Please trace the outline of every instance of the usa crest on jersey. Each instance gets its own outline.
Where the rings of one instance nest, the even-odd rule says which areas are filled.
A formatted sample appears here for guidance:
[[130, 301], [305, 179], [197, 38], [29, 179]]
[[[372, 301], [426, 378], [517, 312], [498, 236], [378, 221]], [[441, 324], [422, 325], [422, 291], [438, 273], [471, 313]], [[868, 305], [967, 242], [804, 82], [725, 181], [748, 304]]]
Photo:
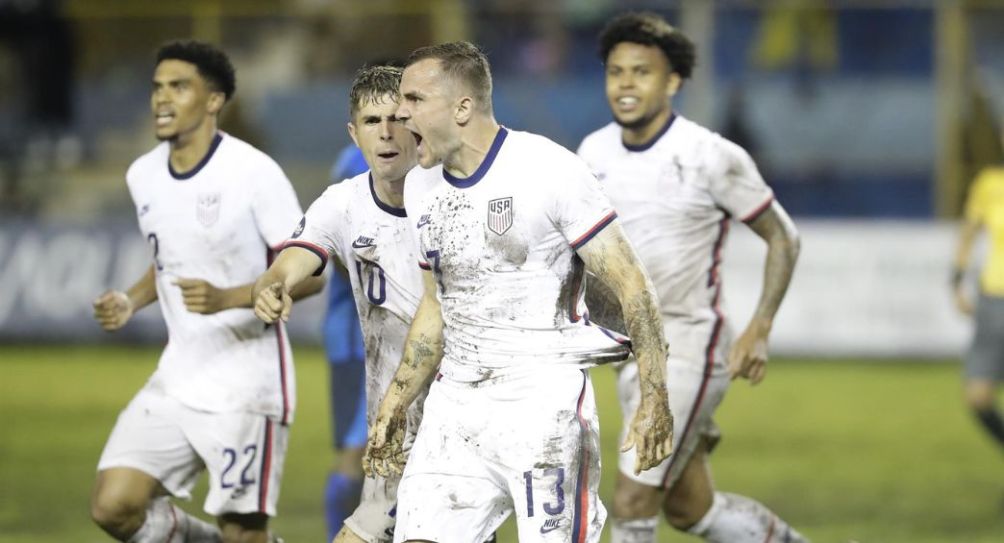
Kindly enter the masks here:
[[489, 229], [496, 234], [501, 236], [512, 226], [513, 218], [512, 196], [489, 201], [488, 206], [488, 215], [487, 224]]
[[197, 210], [197, 220], [205, 227], [210, 227], [218, 221], [221, 196], [217, 191], [212, 193], [201, 193], [198, 195]]

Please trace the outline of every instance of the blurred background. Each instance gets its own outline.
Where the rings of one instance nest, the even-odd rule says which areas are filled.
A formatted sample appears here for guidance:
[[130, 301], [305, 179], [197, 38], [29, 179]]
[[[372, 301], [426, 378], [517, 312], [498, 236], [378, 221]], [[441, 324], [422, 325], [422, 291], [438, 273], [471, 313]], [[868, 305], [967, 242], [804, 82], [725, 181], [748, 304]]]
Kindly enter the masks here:
[[[720, 132], [748, 149], [803, 235], [803, 253], [772, 336], [775, 369], [759, 391], [739, 384], [720, 412], [727, 439], [715, 463], [720, 485], [755, 495], [819, 541], [1004, 541], [1004, 466], [989, 440], [977, 431], [961, 406], [957, 363], [971, 335], [971, 321], [955, 312], [948, 287], [958, 219], [970, 181], [981, 168], [1004, 160], [1004, 0], [934, 0], [287, 0], [0, 0], [0, 541], [103, 541], [88, 521], [86, 499], [98, 454], [116, 415], [152, 370], [166, 335], [157, 308], [147, 309], [117, 335], [105, 335], [90, 318], [90, 301], [106, 288], [126, 288], [149, 264], [148, 248], [139, 234], [123, 176], [131, 161], [155, 145], [148, 102], [154, 50], [164, 40], [189, 36], [223, 45], [238, 69], [237, 99], [224, 110], [223, 129], [262, 148], [284, 167], [305, 207], [329, 185], [333, 161], [347, 143], [347, 95], [353, 72], [369, 60], [401, 58], [418, 46], [463, 38], [482, 45], [494, 70], [496, 117], [508, 127], [543, 134], [574, 150], [585, 135], [610, 121], [595, 38], [609, 16], [630, 9], [656, 10], [685, 31], [698, 46], [698, 69], [674, 104], [678, 112]], [[288, 463], [279, 525], [288, 541], [322, 540], [321, 487], [330, 458], [323, 355], [319, 352], [321, 296], [298, 308], [290, 324], [298, 356], [301, 406]], [[744, 326], [759, 291], [764, 246], [744, 228], [735, 228], [726, 257], [726, 299], [736, 327]], [[596, 387], [607, 403], [605, 443], [616, 436], [617, 412], [609, 375], [599, 374]], [[604, 491], [608, 497], [615, 462], [608, 455]], [[663, 528], [664, 541], [687, 540]]]

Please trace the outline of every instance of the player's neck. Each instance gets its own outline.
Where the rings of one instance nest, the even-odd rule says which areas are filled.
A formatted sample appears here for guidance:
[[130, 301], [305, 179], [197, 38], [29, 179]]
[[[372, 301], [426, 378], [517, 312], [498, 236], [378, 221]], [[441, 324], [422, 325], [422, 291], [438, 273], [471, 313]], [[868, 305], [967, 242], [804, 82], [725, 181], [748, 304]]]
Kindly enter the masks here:
[[622, 140], [624, 144], [636, 146], [644, 145], [650, 143], [660, 132], [674, 113], [671, 107], [661, 112], [657, 115], [649, 122], [642, 126], [634, 128], [622, 127]]
[[178, 172], [187, 172], [199, 164], [209, 151], [213, 141], [218, 131], [216, 123], [207, 121], [205, 125], [185, 134], [180, 135], [170, 142], [170, 148], [169, 161], [172, 168]]
[[493, 116], [472, 119], [462, 135], [460, 146], [444, 163], [444, 167], [448, 173], [459, 178], [467, 178], [474, 174], [487, 156], [501, 127], [495, 120]]
[[389, 206], [397, 208], [404, 208], [404, 199], [403, 195], [404, 185], [404, 178], [393, 180], [383, 180], [374, 176], [374, 188], [377, 198], [383, 203]]

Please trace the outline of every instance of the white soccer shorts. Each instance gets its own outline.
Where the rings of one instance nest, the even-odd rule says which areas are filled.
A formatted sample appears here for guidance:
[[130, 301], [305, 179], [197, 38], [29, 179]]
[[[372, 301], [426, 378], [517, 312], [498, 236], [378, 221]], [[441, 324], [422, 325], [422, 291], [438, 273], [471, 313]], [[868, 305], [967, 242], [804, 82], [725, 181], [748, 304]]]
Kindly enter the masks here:
[[[636, 448], [619, 453], [618, 464], [620, 472], [628, 478], [644, 485], [669, 489], [674, 485], [696, 449], [703, 443], [713, 447], [721, 435], [713, 420], [714, 412], [724, 397], [730, 382], [728, 372], [722, 367], [716, 367], [714, 372], [707, 372], [692, 363], [670, 358], [666, 366], [666, 377], [670, 406], [674, 419], [673, 453], [657, 466], [635, 475]], [[624, 439], [640, 400], [640, 392], [637, 362], [633, 358], [618, 370], [618, 392], [623, 418], [621, 434], [621, 444]]]
[[600, 469], [598, 424], [591, 382], [586, 371], [567, 367], [543, 366], [530, 376], [471, 384], [453, 382], [445, 378], [434, 382], [425, 405], [424, 418], [399, 487], [395, 542], [426, 540], [442, 543], [481, 543], [489, 538], [508, 515], [515, 512], [520, 543], [547, 542], [598, 543], [606, 512], [598, 497]]
[[227, 513], [262, 513], [275, 516], [283, 464], [287, 446], [289, 428], [264, 415], [244, 412], [217, 413], [194, 410], [148, 385], [140, 391], [120, 414], [99, 461], [98, 471], [121, 466], [138, 469], [157, 479], [173, 496], [189, 499], [198, 474], [206, 467], [209, 477], [209, 492], [204, 505], [205, 512], [215, 516]]

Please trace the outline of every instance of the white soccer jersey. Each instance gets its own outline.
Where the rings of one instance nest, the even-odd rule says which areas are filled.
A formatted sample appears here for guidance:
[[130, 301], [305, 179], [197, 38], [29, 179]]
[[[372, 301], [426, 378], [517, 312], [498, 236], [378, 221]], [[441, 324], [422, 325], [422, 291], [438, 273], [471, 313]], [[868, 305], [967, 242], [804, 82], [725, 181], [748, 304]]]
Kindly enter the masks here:
[[[378, 200], [373, 188], [373, 181], [368, 172], [330, 187], [310, 206], [294, 236], [286, 245], [303, 247], [315, 252], [322, 261], [318, 274], [330, 256], [336, 257], [348, 270], [363, 334], [366, 353], [366, 368], [368, 417], [372, 421], [401, 361], [405, 339], [422, 294], [422, 277], [415, 264], [417, 256], [405, 209], [392, 207]], [[422, 402], [420, 398], [412, 407], [420, 407]]]
[[723, 368], [732, 333], [722, 311], [720, 266], [722, 249], [726, 239], [731, 218], [747, 221], [754, 219], [772, 203], [773, 195], [750, 157], [742, 148], [711, 131], [675, 114], [651, 143], [643, 146], [628, 146], [622, 143], [622, 128], [613, 122], [583, 139], [578, 154], [587, 162], [610, 196], [627, 234], [655, 285], [659, 297], [671, 358], [685, 360], [710, 370]]
[[174, 284], [178, 279], [202, 279], [221, 289], [252, 283], [267, 267], [271, 251], [285, 241], [302, 213], [294, 190], [278, 165], [268, 156], [244, 142], [222, 132], [217, 135], [205, 158], [192, 170], [180, 175], [169, 166], [169, 143], [162, 143], [133, 163], [127, 172], [127, 184], [136, 207], [140, 229], [153, 250], [158, 298], [170, 336], [150, 383], [194, 409], [213, 411], [249, 411], [274, 416], [285, 423], [291, 420], [295, 399], [295, 382], [290, 348], [283, 325], [265, 326], [250, 309], [232, 309], [205, 316], [187, 311], [179, 287]]
[[584, 163], [572, 153], [544, 137], [501, 128], [479, 169], [468, 179], [453, 178], [441, 165], [425, 170], [418, 168], [409, 173], [405, 188], [405, 203], [419, 243], [419, 265], [436, 273], [444, 323], [445, 350], [440, 373], [460, 382], [477, 382], [519, 371], [532, 371], [541, 364], [568, 364], [579, 368], [627, 357], [625, 339], [588, 323], [583, 317], [584, 265], [574, 252], [617, 217], [614, 210]]

